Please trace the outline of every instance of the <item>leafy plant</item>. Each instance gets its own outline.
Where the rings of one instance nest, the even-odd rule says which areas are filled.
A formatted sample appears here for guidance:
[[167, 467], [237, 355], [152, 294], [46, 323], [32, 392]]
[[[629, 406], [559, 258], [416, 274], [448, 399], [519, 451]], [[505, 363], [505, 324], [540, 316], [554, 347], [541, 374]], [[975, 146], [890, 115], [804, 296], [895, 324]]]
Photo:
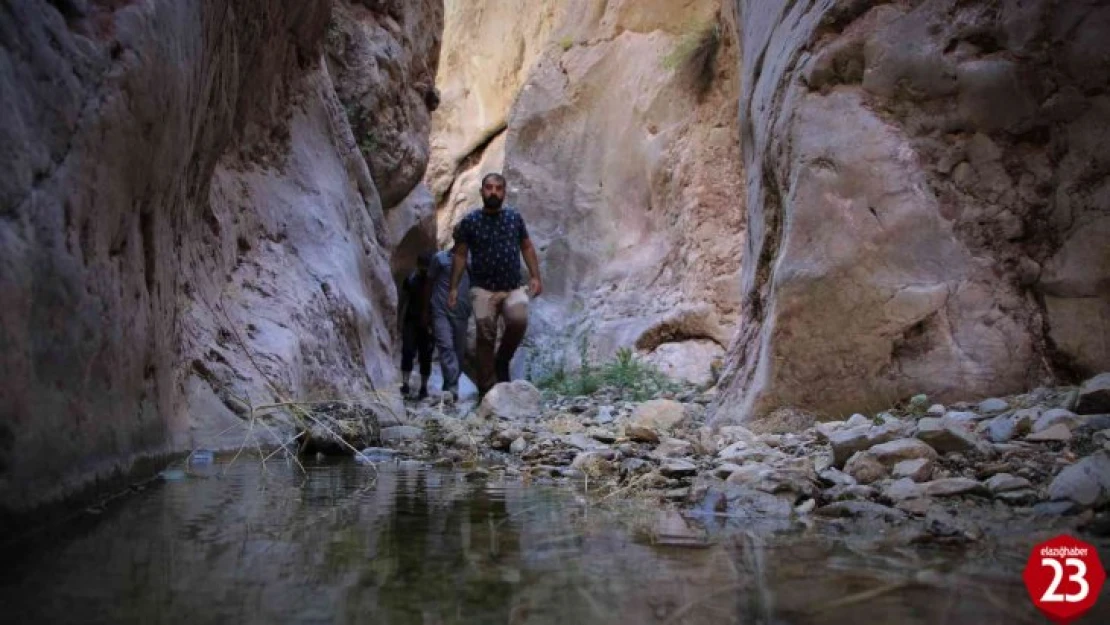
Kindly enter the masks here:
[[635, 352], [627, 347], [619, 350], [614, 360], [606, 364], [600, 371], [600, 377], [605, 385], [612, 386], [629, 394], [633, 400], [640, 401], [653, 397], [661, 393], [678, 390], [678, 385], [672, 382], [660, 371], [654, 366], [635, 357]]
[[678, 390], [678, 385], [672, 382], [655, 367], [637, 358], [635, 352], [629, 348], [619, 349], [612, 360], [599, 364], [591, 363], [589, 356], [589, 332], [579, 338], [578, 348], [580, 363], [578, 370], [568, 373], [561, 366], [553, 369], [548, 375], [537, 381], [537, 386], [546, 391], [561, 395], [589, 395], [605, 387], [614, 388], [633, 401], [642, 401], [656, 396], [661, 393]]
[[920, 416], [924, 415], [929, 405], [929, 401], [927, 395], [923, 394], [919, 394], [913, 396], [909, 401], [907, 410], [911, 415]]
[[564, 52], [569, 50], [574, 44], [573, 36], [567, 35], [559, 39], [559, 44], [561, 48]]
[[628, 348], [620, 348], [617, 353], [615, 360], [608, 364], [604, 370], [606, 381], [616, 386], [632, 386], [639, 382], [647, 373], [643, 365], [634, 358], [634, 352]]

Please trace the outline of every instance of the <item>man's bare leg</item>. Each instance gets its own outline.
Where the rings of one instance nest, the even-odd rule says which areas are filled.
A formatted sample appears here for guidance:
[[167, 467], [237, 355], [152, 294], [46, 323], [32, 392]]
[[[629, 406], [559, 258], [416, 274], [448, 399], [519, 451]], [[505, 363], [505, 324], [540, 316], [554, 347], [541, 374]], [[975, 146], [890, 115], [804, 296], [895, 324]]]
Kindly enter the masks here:
[[502, 304], [502, 316], [504, 320], [504, 331], [499, 349], [496, 358], [496, 376], [498, 382], [507, 382], [511, 380], [509, 366], [514, 355], [525, 335], [528, 324], [528, 312], [529, 300], [527, 295], [522, 288], [511, 291]]
[[476, 335], [477, 383], [480, 396], [484, 396], [497, 382], [494, 363], [498, 324], [496, 299], [493, 293], [476, 287], [471, 290], [472, 304], [476, 325]]

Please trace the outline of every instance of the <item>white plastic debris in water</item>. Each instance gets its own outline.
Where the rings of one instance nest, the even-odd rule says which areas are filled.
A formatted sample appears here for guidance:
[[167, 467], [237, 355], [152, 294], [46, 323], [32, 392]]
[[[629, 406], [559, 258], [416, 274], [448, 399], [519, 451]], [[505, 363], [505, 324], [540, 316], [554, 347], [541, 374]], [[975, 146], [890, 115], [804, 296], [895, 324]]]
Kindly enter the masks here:
[[403, 454], [397, 450], [388, 448], [374, 447], [367, 447], [354, 455], [355, 461], [360, 464], [372, 464], [390, 460]]
[[168, 469], [161, 472], [160, 476], [163, 480], [168, 482], [175, 481], [181, 481], [186, 479], [186, 473], [180, 469]]

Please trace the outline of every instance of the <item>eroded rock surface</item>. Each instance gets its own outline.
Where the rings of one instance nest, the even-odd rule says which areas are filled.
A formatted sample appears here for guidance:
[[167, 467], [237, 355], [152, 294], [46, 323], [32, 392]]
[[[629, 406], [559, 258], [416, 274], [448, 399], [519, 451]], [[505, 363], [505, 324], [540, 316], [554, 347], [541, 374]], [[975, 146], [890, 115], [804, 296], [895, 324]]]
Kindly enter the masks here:
[[957, 396], [989, 397], [1037, 385], [1047, 376], [1088, 376], [1110, 367], [1107, 335], [1110, 304], [1110, 246], [1101, 243], [1110, 231], [1106, 138], [1110, 132], [1106, 57], [1110, 39], [1110, 6], [1097, 2], [965, 2], [934, 0], [912, 3], [846, 2], [772, 2], [736, 1], [743, 43], [740, 111], [747, 187], [748, 239], [743, 268], [740, 337], [730, 350], [716, 416], [721, 422], [758, 418], [784, 405], [822, 412], [827, 417], [859, 411], [923, 391], [943, 402]]
[[[485, 172], [504, 170], [509, 179], [509, 200], [523, 212], [540, 253], [546, 293], [533, 304], [529, 342], [515, 363], [519, 372], [579, 367], [579, 340], [589, 341], [588, 359], [610, 359], [621, 347], [635, 350], [674, 379], [710, 384], [732, 334], [740, 303], [736, 277], [742, 259], [743, 201], [736, 99], [739, 88], [734, 30], [715, 1], [702, 0], [668, 3], [635, 0], [507, 3], [490, 0], [448, 3], [439, 85], [446, 104], [435, 114], [429, 184], [439, 200], [439, 239], [447, 244], [453, 224], [478, 203], [479, 180]], [[704, 88], [679, 60], [702, 39], [709, 42]]]
[[[0, 9], [4, 61], [0, 75], [0, 288], [0, 388], [0, 506], [19, 512], [125, 468], [136, 455], [239, 444], [247, 432], [251, 405], [307, 399], [360, 399], [374, 408], [384, 425], [402, 410], [399, 402], [374, 397], [394, 385], [395, 295], [389, 268], [391, 245], [382, 209], [409, 194], [423, 174], [442, 11], [438, 2], [268, 1], [245, 3], [178, 2], [17, 2]], [[268, 443], [293, 431], [279, 420], [253, 428]], [[387, 144], [365, 149], [376, 137]]]

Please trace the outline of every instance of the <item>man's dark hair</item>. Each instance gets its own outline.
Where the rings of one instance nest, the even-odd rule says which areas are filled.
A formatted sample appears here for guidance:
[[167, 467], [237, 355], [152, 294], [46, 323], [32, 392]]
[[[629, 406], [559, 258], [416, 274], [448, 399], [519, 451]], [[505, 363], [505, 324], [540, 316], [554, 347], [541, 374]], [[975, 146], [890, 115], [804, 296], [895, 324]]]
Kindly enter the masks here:
[[502, 185], [507, 185], [505, 177], [501, 174], [495, 172], [486, 174], [482, 179], [481, 184], [484, 187], [487, 181], [492, 178], [500, 181]]

